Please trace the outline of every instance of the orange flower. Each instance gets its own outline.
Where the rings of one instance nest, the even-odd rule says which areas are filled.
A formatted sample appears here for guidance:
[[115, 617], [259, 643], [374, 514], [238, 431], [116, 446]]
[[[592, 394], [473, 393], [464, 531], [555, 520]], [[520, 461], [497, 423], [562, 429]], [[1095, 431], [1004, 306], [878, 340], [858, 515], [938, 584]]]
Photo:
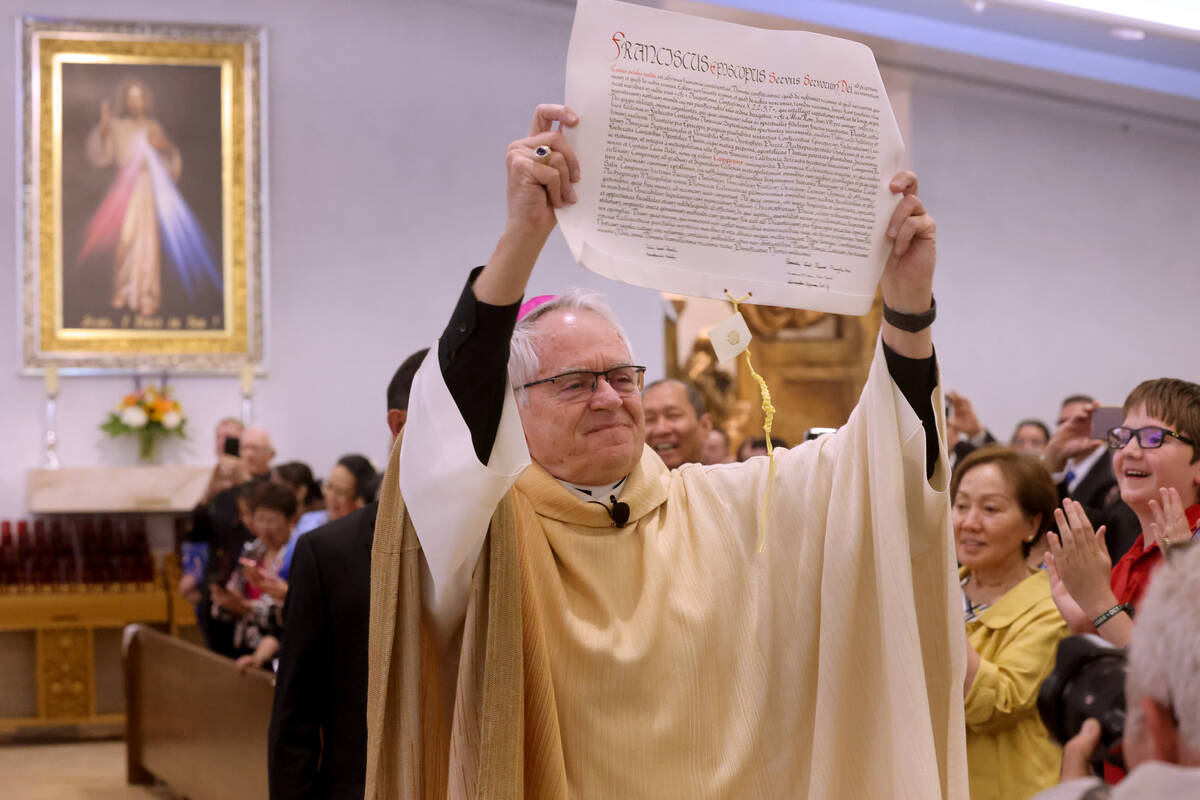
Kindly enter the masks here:
[[138, 404], [139, 398], [138, 393], [130, 393], [123, 398], [122, 405], [124, 407], [130, 407]]

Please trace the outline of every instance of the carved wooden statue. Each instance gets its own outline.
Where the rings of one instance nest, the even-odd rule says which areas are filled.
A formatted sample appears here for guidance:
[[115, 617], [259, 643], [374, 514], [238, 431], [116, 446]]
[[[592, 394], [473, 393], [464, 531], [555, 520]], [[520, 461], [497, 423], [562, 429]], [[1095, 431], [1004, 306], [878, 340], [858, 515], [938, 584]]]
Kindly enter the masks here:
[[[768, 383], [777, 412], [772, 433], [793, 445], [800, 442], [810, 427], [838, 427], [846, 421], [865, 383], [881, 321], [881, 303], [877, 297], [870, 311], [862, 317], [827, 314], [823, 312], [767, 306], [741, 305], [742, 313], [754, 337], [750, 347], [754, 367]], [[741, 356], [736, 361], [736, 378], [718, 369], [712, 348], [705, 333], [697, 337], [685, 362], [679, 366], [675, 360], [678, 346], [674, 321], [667, 319], [667, 362], [670, 375], [694, 381], [704, 396], [715, 423], [725, 429], [735, 447], [745, 438], [761, 437], [763, 416], [758, 388]], [[684, 300], [671, 300], [677, 315], [683, 308]]]

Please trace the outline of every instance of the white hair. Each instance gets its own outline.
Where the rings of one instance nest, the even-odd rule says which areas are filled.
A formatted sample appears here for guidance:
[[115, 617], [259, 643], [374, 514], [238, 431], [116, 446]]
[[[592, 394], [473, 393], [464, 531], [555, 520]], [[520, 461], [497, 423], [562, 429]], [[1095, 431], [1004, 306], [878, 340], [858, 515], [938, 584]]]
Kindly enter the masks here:
[[572, 288], [537, 307], [516, 323], [511, 340], [508, 367], [509, 380], [516, 393], [518, 401], [523, 404], [527, 402], [526, 392], [519, 387], [536, 379], [540, 364], [535, 345], [537, 338], [536, 324], [542, 318], [553, 311], [562, 310], [573, 310], [588, 311], [597, 315], [613, 327], [632, 360], [633, 350], [629, 340], [606, 297], [601, 293], [587, 288]]
[[[1136, 617], [1129, 650], [1129, 678], [1138, 692], [1171, 709], [1178, 721], [1181, 742], [1189, 749], [1200, 752], [1200, 659], [1200, 543], [1170, 555], [1155, 574]], [[1136, 715], [1136, 709], [1130, 708], [1129, 713]]]

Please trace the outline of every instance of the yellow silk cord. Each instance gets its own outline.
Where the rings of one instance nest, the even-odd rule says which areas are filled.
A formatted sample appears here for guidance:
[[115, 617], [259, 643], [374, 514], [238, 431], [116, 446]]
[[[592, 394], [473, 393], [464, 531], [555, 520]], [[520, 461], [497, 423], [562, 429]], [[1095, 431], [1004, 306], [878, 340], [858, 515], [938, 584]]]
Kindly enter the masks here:
[[[751, 375], [759, 385], [761, 398], [761, 405], [764, 415], [764, 422], [763, 426], [769, 463], [766, 489], [760, 504], [758, 519], [759, 536], [758, 553], [765, 551], [766, 530], [766, 517], [775, 474], [775, 466], [771, 436], [775, 411], [768, 386], [764, 378], [756, 372], [752, 364], [750, 351], [748, 345], [744, 352], [746, 365]], [[726, 290], [726, 294], [733, 306], [734, 314], [739, 313], [739, 305], [752, 295], [748, 294], [740, 299], [736, 299]]]

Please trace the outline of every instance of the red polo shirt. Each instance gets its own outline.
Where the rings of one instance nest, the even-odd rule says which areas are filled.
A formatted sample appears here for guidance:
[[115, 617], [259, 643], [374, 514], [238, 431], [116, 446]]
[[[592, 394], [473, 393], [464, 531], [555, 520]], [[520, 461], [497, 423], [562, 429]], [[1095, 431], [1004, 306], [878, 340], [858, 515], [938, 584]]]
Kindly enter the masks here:
[[[1148, 586], [1153, 573], [1162, 562], [1163, 554], [1157, 542], [1153, 542], [1148, 549], [1144, 545], [1144, 536], [1139, 536], [1130, 549], [1111, 570], [1110, 586], [1119, 603], [1128, 603], [1137, 609]], [[1200, 503], [1187, 508], [1186, 512], [1189, 528], [1194, 532], [1200, 522]]]

